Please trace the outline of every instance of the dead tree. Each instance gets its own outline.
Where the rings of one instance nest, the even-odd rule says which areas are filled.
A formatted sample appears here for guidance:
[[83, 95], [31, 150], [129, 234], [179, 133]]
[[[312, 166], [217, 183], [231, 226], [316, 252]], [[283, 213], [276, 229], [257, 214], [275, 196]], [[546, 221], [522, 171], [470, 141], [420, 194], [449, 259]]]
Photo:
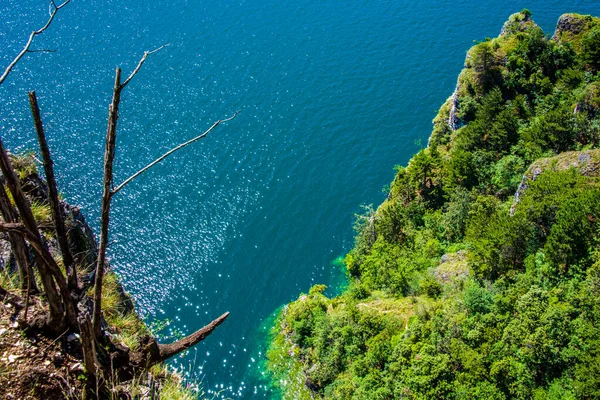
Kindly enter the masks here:
[[73, 257], [69, 247], [65, 228], [63, 215], [60, 204], [54, 172], [53, 162], [51, 158], [44, 130], [36, 95], [34, 91], [28, 93], [34, 123], [43, 160], [44, 169], [48, 186], [49, 198], [49, 203], [51, 207], [53, 224], [62, 257], [67, 273], [69, 290], [78, 290], [77, 274]]
[[109, 106], [107, 129], [105, 144], [103, 190], [101, 212], [101, 224], [99, 248], [95, 274], [94, 293], [94, 309], [92, 323], [95, 334], [99, 338], [101, 334], [101, 306], [103, 277], [105, 269], [110, 217], [110, 210], [112, 197], [135, 178], [177, 151], [205, 137], [220, 124], [231, 120], [237, 116], [237, 111], [229, 118], [217, 121], [208, 129], [201, 134], [173, 148], [128, 178], [119, 185], [113, 189], [113, 166], [115, 155], [118, 113], [122, 91], [137, 74], [149, 55], [157, 52], [168, 45], [164, 45], [154, 50], [145, 52], [134, 70], [125, 81], [121, 84], [121, 68], [116, 69], [112, 100]]
[[[138, 73], [148, 56], [166, 46], [162, 46], [154, 50], [145, 52], [133, 72], [121, 84], [121, 69], [116, 69], [113, 97], [109, 106], [104, 159], [104, 171], [99, 250], [96, 262], [92, 322], [84, 304], [85, 294], [75, 299], [72, 294], [79, 286], [75, 262], [70, 250], [56, 184], [53, 163], [50, 153], [35, 92], [29, 92], [29, 99], [49, 189], [49, 202], [51, 206], [53, 225], [67, 274], [66, 278], [49, 250], [32, 213], [29, 201], [23, 192], [20, 181], [15, 172], [0, 137], [0, 170], [17, 210], [14, 209], [4, 187], [0, 184], [0, 209], [4, 222], [0, 222], [0, 232], [7, 232], [23, 279], [27, 279], [28, 297], [35, 284], [33, 273], [27, 260], [27, 242], [32, 247], [35, 257], [35, 263], [49, 307], [47, 326], [56, 332], [67, 330], [80, 331], [83, 346], [85, 367], [91, 381], [98, 383], [97, 375], [103, 371], [111, 371], [113, 365], [104, 365], [98, 356], [102, 346], [97, 345], [101, 340], [104, 346], [111, 340], [103, 335], [101, 323], [102, 319], [102, 286], [105, 269], [110, 217], [110, 209], [112, 197], [135, 178], [177, 151], [205, 137], [220, 124], [231, 120], [237, 116], [238, 112], [226, 119], [218, 120], [208, 129], [201, 134], [173, 148], [141, 169], [114, 188], [113, 183], [113, 166], [115, 155], [118, 113], [122, 91]], [[169, 344], [159, 344], [155, 338], [150, 338], [138, 352], [127, 356], [130, 361], [128, 368], [133, 365], [145, 368], [168, 359], [198, 343], [212, 333], [229, 316], [228, 311], [206, 326], [185, 338]], [[46, 24], [41, 28], [32, 32], [25, 46], [0, 76], [0, 85], [4, 82], [14, 67], [26, 53], [34, 51], [30, 49], [34, 37], [42, 33], [49, 27], [58, 11], [68, 4], [70, 0], [58, 5], [51, 0], [50, 15]], [[10, 299], [21, 306], [20, 299], [14, 297], [1, 287], [0, 298]], [[27, 301], [23, 307], [27, 310]]]
[[20, 180], [15, 173], [1, 139], [0, 140], [0, 169], [18, 210], [24, 225], [28, 232], [28, 240], [34, 249], [36, 257], [36, 264], [39, 270], [44, 291], [47, 295], [50, 311], [49, 326], [58, 331], [67, 325], [71, 327], [77, 327], [76, 316], [74, 303], [62, 272], [44, 244], [28, 201], [21, 188]]
[[[37, 291], [37, 286], [34, 279], [33, 271], [29, 262], [28, 251], [25, 241], [21, 235], [13, 232], [9, 232], [9, 241], [14, 254], [17, 267], [19, 271], [22, 289], [27, 291], [27, 295], [32, 291]], [[18, 222], [18, 216], [17, 212], [10, 203], [10, 199], [4, 188], [4, 185], [0, 185], [0, 210], [3, 220], [7, 222]]]
[[92, 321], [93, 329], [98, 338], [101, 334], [101, 310], [102, 286], [106, 260], [106, 251], [108, 240], [108, 230], [110, 218], [110, 210], [112, 195], [113, 165], [115, 154], [117, 121], [121, 95], [123, 90], [138, 72], [148, 56], [160, 50], [166, 46], [162, 46], [154, 50], [145, 52], [137, 66], [128, 78], [121, 84], [121, 68], [116, 68], [115, 80], [113, 90], [113, 97], [109, 107], [107, 128], [105, 144], [103, 190], [101, 210], [101, 224], [100, 239], [94, 286], [94, 308]]

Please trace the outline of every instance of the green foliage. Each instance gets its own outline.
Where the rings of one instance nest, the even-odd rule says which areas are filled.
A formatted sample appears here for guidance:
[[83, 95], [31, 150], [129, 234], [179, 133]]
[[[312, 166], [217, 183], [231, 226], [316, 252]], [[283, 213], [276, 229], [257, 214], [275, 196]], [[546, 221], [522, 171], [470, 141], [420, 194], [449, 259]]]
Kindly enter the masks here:
[[114, 334], [119, 336], [123, 343], [133, 350], [136, 350], [140, 345], [140, 341], [143, 336], [149, 333], [148, 326], [142, 321], [138, 315], [127, 307], [125, 303], [130, 300], [126, 299], [122, 288], [120, 285], [118, 277], [114, 272], [110, 271], [104, 274], [102, 305], [103, 314], [111, 330]]
[[[598, 145], [600, 136], [600, 86], [594, 73], [600, 69], [600, 26], [597, 19], [573, 16], [582, 32], [559, 32], [559, 40], [551, 40], [532, 21], [530, 12], [525, 10], [510, 17], [502, 36], [477, 43], [468, 53], [465, 70], [460, 74], [456, 102], [451, 98], [440, 109], [428, 148], [420, 150], [406, 167], [398, 167], [387, 200], [375, 210], [371, 208], [357, 218], [355, 246], [344, 259], [352, 282], [340, 297], [326, 299], [319, 285], [284, 309], [274, 330], [270, 360], [271, 369], [287, 377], [285, 382], [304, 382], [304, 392], [292, 384], [283, 389], [288, 398], [308, 398], [311, 392], [328, 399], [559, 399], [600, 398], [600, 230], [600, 161], [595, 150], [580, 152]], [[448, 122], [454, 104], [459, 127], [453, 131]]]
[[514, 193], [517, 189], [519, 184], [521, 181], [521, 177], [525, 171], [525, 164], [522, 158], [513, 154], [509, 154], [501, 159], [493, 165], [493, 170], [491, 179], [491, 183], [495, 186], [496, 193], [499, 197], [503, 198]]
[[582, 53], [581, 57], [583, 62], [589, 66], [594, 72], [600, 70], [600, 25], [592, 29], [583, 37], [581, 41]]
[[421, 293], [427, 296], [432, 298], [436, 298], [440, 296], [443, 290], [442, 286], [435, 278], [430, 275], [426, 274], [419, 283], [420, 289], [421, 289]]
[[441, 224], [446, 239], [451, 242], [456, 242], [461, 240], [464, 236], [471, 204], [471, 199], [470, 194], [465, 188], [458, 186], [452, 193], [449, 201], [444, 207], [444, 212], [441, 218]]
[[40, 226], [51, 226], [52, 222], [52, 212], [49, 204], [45, 204], [35, 201], [30, 204], [31, 210], [36, 221]]
[[482, 287], [476, 282], [471, 282], [466, 288], [463, 293], [464, 302], [467, 309], [470, 313], [488, 313], [493, 302], [492, 294], [487, 289]]

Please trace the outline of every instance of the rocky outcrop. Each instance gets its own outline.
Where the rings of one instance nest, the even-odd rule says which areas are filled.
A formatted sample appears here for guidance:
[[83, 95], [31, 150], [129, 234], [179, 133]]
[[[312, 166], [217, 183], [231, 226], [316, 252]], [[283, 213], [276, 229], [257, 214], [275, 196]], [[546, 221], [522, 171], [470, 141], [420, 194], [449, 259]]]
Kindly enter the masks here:
[[79, 265], [93, 265], [97, 258], [97, 243], [93, 232], [80, 209], [62, 201], [61, 205], [64, 213], [68, 239], [75, 261]]
[[450, 283], [453, 280], [463, 280], [467, 278], [469, 274], [469, 269], [467, 261], [467, 253], [465, 250], [461, 250], [455, 253], [448, 253], [443, 255], [440, 260], [440, 264], [433, 270], [433, 275], [439, 283], [444, 284]]
[[500, 35], [501, 36], [512, 33], [521, 32], [537, 26], [533, 21], [531, 17], [531, 13], [527, 10], [522, 11], [514, 14], [509, 17], [508, 21], [505, 22], [501, 30]]
[[533, 181], [541, 174], [545, 171], [549, 170], [554, 171], [561, 171], [573, 168], [580, 174], [584, 176], [600, 177], [600, 149], [577, 152], [576, 151], [566, 152], [554, 157], [544, 158], [535, 161], [528, 169], [524, 175], [520, 184], [514, 196], [513, 203], [510, 210], [510, 216], [514, 215], [516, 207], [520, 199]]
[[7, 232], [0, 234], [0, 269], [8, 268], [12, 273], [16, 268], [14, 257]]
[[556, 29], [554, 33], [553, 38], [555, 40], [561, 37], [563, 32], [568, 32], [574, 35], [577, 35], [587, 28], [588, 22], [585, 18], [580, 15], [576, 14], [563, 14], [559, 19], [557, 23]]
[[459, 90], [460, 88], [458, 83], [451, 97], [451, 106], [449, 114], [448, 123], [452, 131], [456, 131], [458, 129], [463, 125], [463, 121], [458, 117], [459, 105], [460, 107], [458, 96]]
[[600, 18], [589, 16], [591, 15], [583, 15], [571, 13], [562, 15], [559, 19], [554, 33], [552, 37], [552, 40], [562, 43], [567, 42], [571, 43], [571, 44], [576, 51], [580, 51], [581, 40], [590, 29], [600, 24]]
[[556, 32], [555, 30], [553, 38], [559, 37], [561, 33], [566, 32], [570, 32], [575, 35], [579, 34], [586, 28], [587, 24], [585, 20], [580, 16], [576, 14], [565, 14], [561, 15], [556, 24]]

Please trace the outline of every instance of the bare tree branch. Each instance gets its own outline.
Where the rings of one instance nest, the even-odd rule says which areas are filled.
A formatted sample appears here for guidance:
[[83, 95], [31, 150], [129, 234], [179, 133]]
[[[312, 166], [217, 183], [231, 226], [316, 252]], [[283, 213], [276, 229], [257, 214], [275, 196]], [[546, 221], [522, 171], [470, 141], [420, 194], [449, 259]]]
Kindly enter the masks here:
[[169, 46], [169, 44], [165, 44], [151, 51], [145, 51], [143, 55], [138, 64], [134, 70], [129, 76], [120, 86], [120, 90], [121, 90], [132, 80], [134, 76], [138, 73], [145, 61], [148, 56], [159, 51], [165, 47]]
[[230, 312], [226, 312], [209, 324], [192, 334], [171, 344], [157, 344], [160, 352], [160, 362], [164, 361], [191, 347], [203, 340], [209, 335], [221, 324], [226, 320]]
[[164, 45], [154, 50], [145, 52], [135, 69], [125, 81], [121, 84], [121, 69], [117, 67], [116, 72], [112, 101], [109, 107], [107, 128], [104, 161], [103, 192], [101, 210], [101, 229], [94, 285], [94, 307], [92, 319], [93, 330], [97, 338], [101, 336], [101, 319], [102, 315], [101, 308], [103, 278], [106, 259], [106, 252], [108, 241], [108, 230], [110, 218], [110, 205], [113, 194], [111, 190], [113, 183], [113, 166], [115, 153], [118, 113], [122, 91], [138, 72], [148, 56], [159, 51], [168, 45]]
[[43, 160], [43, 164], [49, 191], [49, 201], [51, 208], [53, 218], [52, 218], [60, 250], [67, 273], [68, 283], [69, 289], [74, 290], [78, 288], [77, 275], [74, 260], [68, 244], [63, 215], [60, 206], [56, 182], [54, 174], [53, 162], [51, 157], [44, 130], [36, 95], [34, 91], [28, 93], [33, 119]]
[[[29, 224], [33, 223], [35, 226], [35, 220], [28, 203], [23, 194], [18, 177], [16, 175], [5, 150], [1, 138], [0, 141], [0, 168], [6, 184], [12, 196], [19, 211], [20, 215], [24, 222]], [[47, 296], [50, 314], [49, 323], [59, 328], [64, 324], [64, 309], [62, 304], [51, 273], [40, 256], [36, 254], [36, 263], [39, 270], [43, 289]]]
[[[38, 263], [43, 284], [45, 275], [52, 278], [56, 281], [60, 291], [66, 314], [67, 322], [71, 328], [77, 327], [75, 304], [68, 289], [66, 282], [58, 265], [44, 244], [37, 229], [31, 230], [28, 223], [12, 222], [14, 223], [0, 223], [0, 232], [15, 232], [20, 234], [29, 241], [36, 255], [41, 260]], [[63, 324], [49, 326], [55, 330]], [[49, 298], [47, 287], [44, 285], [47, 297]]]
[[36, 49], [34, 50], [27, 50], [28, 53], [32, 53], [45, 52], [53, 53], [57, 51], [56, 50], [50, 49]]
[[203, 138], [209, 134], [215, 127], [222, 123], [227, 122], [233, 119], [238, 115], [239, 111], [236, 111], [233, 116], [226, 119], [216, 121], [211, 127], [200, 135], [193, 138], [186, 142], [181, 144], [170, 150], [134, 174], [128, 178], [111, 191], [113, 196], [115, 194], [134, 179], [141, 174], [162, 161], [170, 155], [192, 143], [193, 143]]
[[131, 355], [133, 362], [146, 368], [166, 360], [193, 346], [204, 339], [209, 335], [221, 324], [228, 318], [230, 312], [226, 312], [212, 322], [190, 335], [173, 343], [167, 344], [159, 344], [154, 337], [149, 338], [150, 341], [139, 351]]
[[5, 70], [0, 79], [0, 85], [5, 81], [7, 77], [14, 67], [25, 54], [29, 52], [29, 48], [33, 41], [34, 37], [44, 32], [50, 25], [54, 19], [58, 10], [59, 10], [68, 4], [72, 0], [65, 0], [65, 2], [57, 6], [54, 0], [51, 1], [52, 6], [52, 10], [49, 14], [49, 18], [45, 25], [41, 28], [31, 33], [24, 47], [21, 51], [9, 65]]
[[[7, 186], [11, 193], [25, 227], [32, 236], [28, 239], [35, 251], [36, 257], [36, 264], [40, 272], [44, 290], [50, 305], [51, 317], [49, 323], [51, 329], [61, 329], [66, 321], [71, 327], [77, 327], [75, 304], [63, 274], [44, 244], [29, 203], [22, 190], [20, 182], [14, 171], [0, 137], [0, 167]], [[60, 297], [54, 284], [55, 282], [60, 292]], [[66, 312], [66, 319], [62, 316], [63, 312]]]

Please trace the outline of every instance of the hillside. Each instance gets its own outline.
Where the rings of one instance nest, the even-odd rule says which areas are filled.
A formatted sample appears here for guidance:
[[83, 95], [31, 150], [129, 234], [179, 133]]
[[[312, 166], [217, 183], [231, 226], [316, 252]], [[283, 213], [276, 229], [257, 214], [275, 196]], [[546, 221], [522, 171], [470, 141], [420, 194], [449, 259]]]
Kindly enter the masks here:
[[497, 38], [481, 41], [469, 50], [455, 90], [439, 110], [427, 148], [418, 152], [406, 166], [398, 167], [386, 202], [358, 217], [356, 243], [345, 259], [350, 283], [343, 295], [330, 299], [323, 295], [324, 286], [318, 285], [282, 310], [273, 331], [268, 365], [285, 398], [370, 399], [404, 398], [409, 399], [584, 399], [600, 397], [600, 302], [600, 225], [600, 176], [598, 172], [600, 126], [600, 18], [568, 13], [562, 16], [552, 37], [546, 36], [533, 20], [528, 10], [510, 16]]
[[[48, 305], [47, 296], [38, 289], [43, 287], [39, 272], [24, 288], [18, 261], [18, 254], [12, 244], [10, 233], [0, 231], [0, 397], [6, 399], [45, 399], [120, 398], [190, 400], [201, 396], [196, 385], [186, 381], [186, 388], [182, 383], [182, 378], [168, 369], [163, 362], [149, 368], [137, 367], [127, 377], [116, 369], [90, 393], [85, 393], [90, 371], [86, 370], [83, 333], [69, 329], [56, 333], [47, 322]], [[124, 290], [117, 275], [109, 266], [103, 284], [103, 322], [106, 339], [101, 342], [99, 354], [110, 361], [112, 366], [123, 362], [142, 348], [161, 326], [147, 326], [136, 313], [132, 299]], [[38, 174], [35, 156], [31, 154], [9, 156], [49, 251], [64, 269], [63, 260], [52, 221], [52, 214], [49, 202], [49, 186]], [[94, 265], [98, 251], [96, 239], [84, 216], [78, 208], [61, 201], [60, 207], [64, 216], [69, 246], [74, 256], [79, 278], [80, 310], [92, 304]], [[35, 260], [33, 249], [26, 247], [29, 260]], [[5, 186], [6, 178], [0, 175], [0, 182]], [[38, 267], [34, 262], [30, 261], [30, 267]], [[26, 294], [30, 283], [30, 295]]]

